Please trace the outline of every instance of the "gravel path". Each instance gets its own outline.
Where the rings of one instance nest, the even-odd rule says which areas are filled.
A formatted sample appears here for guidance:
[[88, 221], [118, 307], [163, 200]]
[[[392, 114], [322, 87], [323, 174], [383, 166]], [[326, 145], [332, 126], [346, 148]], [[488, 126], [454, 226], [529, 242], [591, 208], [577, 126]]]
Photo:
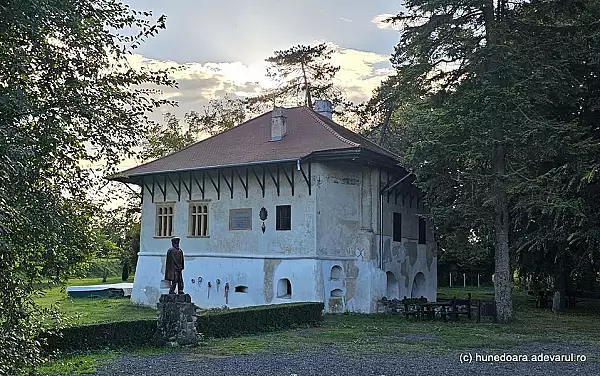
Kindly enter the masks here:
[[[562, 345], [556, 344], [540, 344], [533, 343], [506, 350], [473, 350], [469, 352], [474, 358], [476, 353], [499, 355], [505, 354], [528, 355], [530, 361], [510, 362], [469, 362], [460, 363], [460, 353], [441, 356], [396, 356], [387, 358], [365, 357], [348, 357], [327, 349], [286, 355], [270, 354], [259, 354], [218, 358], [183, 352], [166, 355], [138, 356], [119, 356], [115, 362], [99, 369], [95, 376], [121, 375], [152, 376], [242, 376], [250, 375], [295, 376], [319, 375], [362, 376], [440, 375], [463, 374], [490, 376], [539, 376], [570, 375], [595, 376], [600, 375], [600, 348]], [[531, 362], [531, 355], [550, 354], [583, 354], [589, 360], [577, 362]]]

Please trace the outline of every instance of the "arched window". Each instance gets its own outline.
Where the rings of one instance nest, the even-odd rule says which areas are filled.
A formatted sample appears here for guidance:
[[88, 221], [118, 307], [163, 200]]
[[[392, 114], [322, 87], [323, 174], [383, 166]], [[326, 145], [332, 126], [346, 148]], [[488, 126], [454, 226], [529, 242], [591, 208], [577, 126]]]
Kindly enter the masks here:
[[338, 265], [336, 265], [332, 267], [330, 275], [330, 279], [333, 280], [341, 280], [343, 277], [343, 272], [342, 268]]
[[280, 298], [287, 298], [287, 299], [291, 298], [292, 294], [292, 288], [291, 283], [289, 279], [283, 278], [278, 281], [277, 290], [277, 297]]

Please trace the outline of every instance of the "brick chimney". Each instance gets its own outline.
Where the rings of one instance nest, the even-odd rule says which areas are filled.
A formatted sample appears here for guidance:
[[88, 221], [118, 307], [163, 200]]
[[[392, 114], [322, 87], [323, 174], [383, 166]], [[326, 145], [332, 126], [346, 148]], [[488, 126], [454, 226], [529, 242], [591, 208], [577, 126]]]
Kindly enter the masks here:
[[332, 104], [330, 101], [326, 100], [315, 100], [314, 110], [321, 115], [327, 117], [328, 119], [332, 119]]
[[285, 108], [279, 107], [274, 107], [271, 118], [271, 141], [276, 141], [280, 140], [287, 134], [286, 123], [286, 119]]

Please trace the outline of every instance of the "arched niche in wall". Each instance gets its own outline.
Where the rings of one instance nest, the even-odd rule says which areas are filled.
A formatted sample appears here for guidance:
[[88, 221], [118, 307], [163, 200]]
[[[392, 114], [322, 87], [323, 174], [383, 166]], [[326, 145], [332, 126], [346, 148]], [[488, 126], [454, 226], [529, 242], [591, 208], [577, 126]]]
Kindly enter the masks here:
[[393, 273], [388, 271], [386, 274], [387, 285], [386, 288], [386, 297], [389, 299], [399, 299], [399, 287], [398, 282], [395, 275]]
[[420, 298], [421, 296], [425, 296], [427, 291], [426, 286], [426, 278], [423, 272], [418, 272], [415, 276], [414, 278], [412, 287], [411, 292], [411, 297], [414, 298]]
[[291, 298], [292, 294], [292, 288], [291, 283], [289, 279], [283, 278], [284, 279], [279, 279], [277, 286], [277, 297], [280, 298]]
[[343, 291], [340, 289], [335, 289], [331, 291], [330, 296], [330, 297], [335, 298], [339, 298], [344, 296]]
[[343, 277], [343, 269], [338, 265], [334, 265], [331, 270], [330, 273], [330, 279], [333, 280], [341, 280]]

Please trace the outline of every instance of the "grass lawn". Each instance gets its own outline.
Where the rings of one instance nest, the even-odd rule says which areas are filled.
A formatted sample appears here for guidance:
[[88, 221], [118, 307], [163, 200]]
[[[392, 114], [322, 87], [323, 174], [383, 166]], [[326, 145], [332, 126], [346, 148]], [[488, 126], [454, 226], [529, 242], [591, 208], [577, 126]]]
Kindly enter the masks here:
[[[490, 322], [476, 323], [463, 318], [457, 322], [407, 320], [398, 316], [370, 315], [327, 315], [321, 327], [273, 333], [248, 337], [208, 340], [205, 346], [197, 351], [199, 354], [218, 355], [246, 354], [261, 351], [276, 352], [280, 351], [289, 352], [313, 349], [324, 345], [336, 347], [340, 351], [351, 356], [356, 354], [377, 356], [412, 353], [440, 354], [450, 351], [476, 348], [481, 349], [501, 349], [532, 342], [561, 342], [586, 345], [600, 346], [600, 306], [599, 302], [582, 304], [577, 309], [561, 315], [555, 315], [551, 311], [534, 308], [534, 302], [527, 302], [527, 295], [517, 289], [514, 294], [515, 320], [509, 324], [495, 324]], [[493, 299], [493, 290], [489, 288], [447, 288], [440, 290], [440, 297], [461, 297], [471, 292], [474, 299], [482, 298]]]
[[[277, 353], [290, 353], [315, 349], [324, 346], [332, 347], [349, 356], [384, 356], [404, 354], [438, 354], [467, 349], [503, 349], [530, 342], [560, 342], [596, 346], [600, 346], [600, 307], [598, 302], [581, 303], [577, 309], [561, 315], [554, 315], [551, 311], [534, 308], [534, 303], [528, 301], [528, 296], [522, 291], [515, 289], [514, 294], [515, 321], [505, 325], [486, 322], [478, 324], [464, 319], [454, 322], [407, 320], [400, 316], [346, 314], [342, 315], [327, 315], [322, 325], [315, 328], [305, 328], [236, 338], [218, 339], [208, 339], [199, 347], [188, 350], [188, 357], [210, 356], [215, 357], [264, 352]], [[100, 352], [99, 353], [71, 356], [51, 363], [42, 370], [47, 374], [63, 374], [64, 370], [79, 370], [84, 373], [113, 358], [116, 352]], [[493, 290], [489, 288], [439, 288], [439, 298], [462, 297], [471, 292], [473, 298], [493, 299]], [[134, 355], [141, 355], [174, 351], [169, 349], [142, 349], [130, 353]], [[599, 361], [590, 357], [587, 361]], [[125, 311], [136, 307], [128, 307]]]
[[[55, 307], [69, 323], [80, 324], [129, 320], [156, 318], [156, 310], [146, 307], [142, 307], [132, 304], [128, 298], [108, 298], [104, 299], [96, 298], [71, 298], [67, 296], [66, 289], [67, 286], [78, 286], [102, 284], [102, 278], [87, 278], [85, 279], [74, 279], [69, 281], [66, 286], [57, 286], [46, 289], [43, 296], [36, 297], [35, 301], [41, 306], [46, 308]], [[114, 278], [108, 278], [106, 284], [117, 283], [123, 282], [119, 276]], [[133, 282], [129, 280], [126, 282]]]

